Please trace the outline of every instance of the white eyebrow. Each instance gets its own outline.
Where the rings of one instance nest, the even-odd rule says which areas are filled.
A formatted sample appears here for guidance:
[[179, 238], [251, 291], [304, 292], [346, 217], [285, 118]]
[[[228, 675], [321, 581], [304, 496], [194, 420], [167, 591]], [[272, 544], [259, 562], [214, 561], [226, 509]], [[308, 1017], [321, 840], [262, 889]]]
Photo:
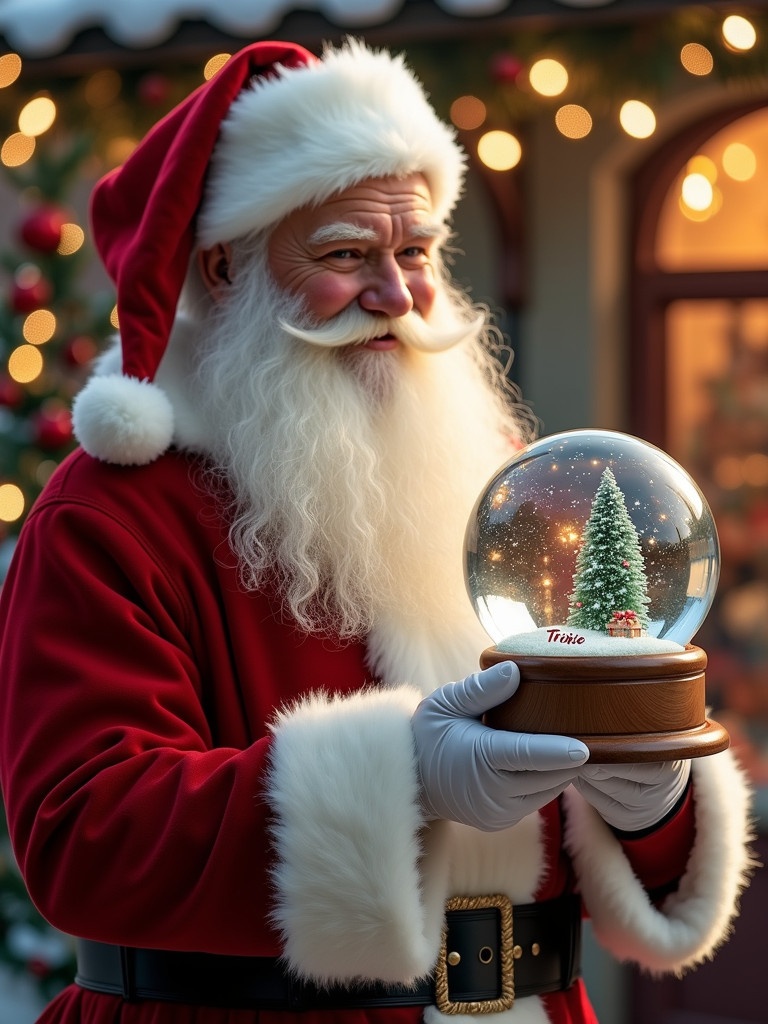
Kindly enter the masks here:
[[322, 244], [329, 241], [352, 241], [356, 240], [375, 241], [377, 236], [373, 229], [365, 228], [350, 222], [339, 221], [320, 227], [309, 238], [310, 244]]
[[[310, 244], [318, 245], [331, 241], [377, 241], [377, 233], [372, 229], [363, 227], [351, 222], [340, 221], [322, 226], [312, 233], [308, 240]], [[443, 225], [429, 223], [415, 224], [409, 232], [412, 237], [435, 238], [445, 237], [445, 229]]]

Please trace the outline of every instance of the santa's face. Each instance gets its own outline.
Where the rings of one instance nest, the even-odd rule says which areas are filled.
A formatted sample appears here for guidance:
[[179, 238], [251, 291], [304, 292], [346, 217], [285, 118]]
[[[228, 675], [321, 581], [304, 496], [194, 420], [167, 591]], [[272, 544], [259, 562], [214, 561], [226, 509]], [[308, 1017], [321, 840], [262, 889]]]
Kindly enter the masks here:
[[[319, 206], [299, 208], [280, 223], [269, 238], [267, 263], [278, 287], [303, 300], [304, 311], [319, 324], [327, 321], [354, 305], [368, 313], [392, 320], [413, 312], [426, 319], [432, 310], [437, 286], [432, 262], [445, 231], [434, 219], [429, 189], [423, 175], [415, 174], [404, 179], [388, 178], [370, 179], [346, 190]], [[402, 342], [393, 331], [382, 328], [381, 336], [366, 341], [359, 348], [371, 351], [394, 351]]]

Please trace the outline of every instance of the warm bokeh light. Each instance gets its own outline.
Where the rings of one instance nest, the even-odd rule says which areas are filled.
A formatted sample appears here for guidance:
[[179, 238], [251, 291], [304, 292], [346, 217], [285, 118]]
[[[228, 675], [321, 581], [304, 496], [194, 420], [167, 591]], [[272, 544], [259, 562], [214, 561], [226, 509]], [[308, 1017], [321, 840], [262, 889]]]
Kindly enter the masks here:
[[108, 68], [97, 71], [88, 78], [84, 85], [84, 94], [86, 102], [95, 109], [101, 109], [110, 105], [118, 96], [122, 87], [122, 79], [118, 72], [113, 69]]
[[724, 19], [722, 26], [722, 34], [727, 45], [734, 50], [745, 51], [753, 48], [756, 42], [756, 30], [748, 19], [739, 15], [730, 15]]
[[57, 247], [56, 252], [60, 255], [65, 256], [74, 254], [81, 248], [85, 240], [85, 232], [77, 223], [64, 223], [61, 229], [61, 239]]
[[519, 140], [509, 132], [498, 130], [494, 130], [486, 133], [480, 138], [477, 149], [479, 158], [488, 168], [498, 171], [506, 171], [515, 167], [520, 161], [522, 154], [522, 150]]
[[529, 80], [533, 89], [540, 94], [546, 96], [558, 96], [566, 89], [568, 82], [568, 73], [566, 69], [559, 61], [549, 58], [544, 58], [535, 62], [529, 70]]
[[703, 211], [709, 208], [712, 204], [714, 192], [712, 183], [702, 173], [693, 173], [685, 175], [681, 187], [681, 195], [684, 203], [692, 210]]
[[205, 80], [209, 80], [227, 63], [231, 56], [229, 53], [220, 53], [210, 58], [206, 63], [203, 70], [203, 75]]
[[453, 124], [458, 128], [464, 130], [471, 130], [479, 128], [485, 121], [487, 113], [486, 107], [483, 101], [474, 95], [463, 95], [452, 102], [450, 109], [450, 117]]
[[730, 144], [724, 149], [722, 157], [722, 165], [726, 174], [734, 180], [743, 182], [751, 179], [755, 176], [757, 168], [757, 160], [756, 155], [750, 147], [743, 143], [735, 142]]
[[0, 486], [0, 521], [8, 523], [17, 521], [23, 514], [25, 505], [24, 494], [16, 484], [6, 483]]
[[716, 164], [712, 159], [703, 154], [697, 154], [689, 160], [686, 166], [686, 174], [700, 174], [713, 184], [717, 181], [718, 171]]
[[27, 162], [32, 156], [36, 147], [35, 139], [21, 133], [14, 133], [5, 139], [0, 150], [0, 160], [5, 167], [18, 167]]
[[28, 315], [24, 321], [22, 329], [23, 338], [30, 344], [39, 345], [47, 343], [55, 334], [57, 323], [55, 315], [48, 309], [38, 309]]
[[54, 101], [49, 96], [39, 96], [26, 103], [19, 114], [18, 125], [20, 132], [27, 136], [36, 137], [42, 134], [50, 128], [55, 120], [57, 111]]
[[[690, 187], [690, 201], [699, 203], [698, 208], [688, 204], [681, 191], [678, 201], [678, 209], [688, 221], [702, 223], [708, 221], [722, 208], [723, 198], [721, 190], [704, 179], [700, 179], [698, 192], [696, 186]], [[701, 204], [706, 202], [708, 189], [710, 195], [708, 204], [703, 206]]]
[[656, 125], [655, 114], [649, 106], [641, 101], [635, 100], [628, 100], [622, 106], [619, 113], [619, 120], [622, 127], [627, 134], [633, 137], [641, 139], [649, 137], [655, 131]]
[[126, 136], [117, 136], [109, 140], [106, 150], [106, 158], [109, 164], [114, 167], [122, 165], [132, 153], [138, 144], [138, 140], [132, 137]]
[[680, 60], [684, 69], [693, 75], [700, 76], [706, 76], [713, 70], [714, 64], [714, 60], [712, 54], [707, 47], [698, 43], [688, 43], [682, 47], [680, 54]]
[[764, 488], [768, 483], [768, 455], [758, 452], [754, 452], [749, 454], [744, 458], [743, 469], [744, 480], [747, 485], [757, 488]]
[[21, 73], [22, 63], [20, 56], [15, 53], [7, 53], [0, 57], [0, 88], [8, 87], [16, 81]]
[[43, 370], [43, 357], [38, 348], [29, 344], [24, 344], [13, 350], [8, 358], [8, 372], [12, 379], [19, 383], [25, 384], [35, 380]]
[[36, 483], [41, 487], [45, 486], [57, 467], [58, 463], [52, 459], [43, 459], [38, 464], [35, 470], [34, 475]]
[[586, 108], [576, 104], [566, 104], [558, 109], [555, 116], [555, 124], [560, 133], [569, 139], [580, 139], [586, 137], [593, 128], [593, 120]]

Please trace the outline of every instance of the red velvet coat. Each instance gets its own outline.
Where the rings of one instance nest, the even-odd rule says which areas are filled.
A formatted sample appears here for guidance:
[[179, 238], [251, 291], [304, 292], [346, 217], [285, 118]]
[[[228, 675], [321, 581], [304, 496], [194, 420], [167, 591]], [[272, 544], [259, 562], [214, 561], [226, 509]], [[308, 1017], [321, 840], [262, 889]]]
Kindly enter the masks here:
[[[310, 709], [306, 749], [307, 803], [296, 813], [287, 805], [279, 768], [271, 765], [275, 746], [290, 752], [292, 737], [308, 716], [296, 700], [314, 691], [365, 700], [359, 689], [372, 682], [364, 646], [303, 635], [281, 613], [271, 593], [245, 594], [240, 588], [214, 499], [203, 488], [195, 459], [175, 451], [140, 469], [111, 467], [77, 451], [58, 470], [25, 525], [2, 595], [3, 638], [0, 653], [0, 776], [15, 850], [32, 898], [51, 923], [70, 934], [126, 945], [273, 957], [285, 950], [295, 969], [312, 976], [327, 970], [301, 960], [306, 893], [286, 909], [279, 890], [301, 852], [303, 821], [314, 813], [312, 769], [316, 708]], [[727, 872], [715, 865], [712, 877], [728, 875], [716, 890], [706, 868], [724, 824], [719, 807], [692, 856], [694, 803], [655, 836], [621, 847], [585, 804], [566, 819], [560, 800], [546, 808], [525, 833], [535, 838], [533, 895], [540, 900], [573, 888], [576, 875], [607, 945], [642, 962], [653, 958], [659, 938], [647, 937], [643, 890], [684, 875], [682, 902], [705, 885], [720, 911], [700, 923], [686, 942], [670, 938], [659, 966], [676, 970], [709, 955], [731, 915], [744, 867], [742, 811]], [[43, 1015], [44, 1022], [149, 1024], [287, 1022], [295, 1015], [195, 1009], [155, 1003], [131, 1004], [71, 987]], [[569, 993], [544, 997], [548, 1017], [557, 1024], [587, 1024], [594, 1019], [580, 984]], [[601, 888], [614, 864], [617, 878], [633, 864], [640, 877], [626, 886], [639, 925], [613, 927], [615, 895]], [[417, 1022], [421, 1010], [301, 1014], [303, 1021]], [[733, 789], [735, 776], [728, 766], [722, 787], [714, 767], [695, 790], [717, 805], [719, 788]], [[543, 1011], [523, 1001], [498, 1021], [538, 1022]], [[414, 976], [430, 961], [435, 924], [429, 919], [423, 953], [414, 954]], [[429, 914], [416, 894], [404, 913], [405, 928]], [[327, 972], [343, 979], [346, 966], [331, 939]], [[356, 836], [376, 809], [365, 806], [350, 819], [350, 836]], [[409, 712], [393, 711], [398, 739], [407, 735]], [[382, 814], [400, 818], [399, 794], [389, 795]], [[341, 733], [339, 779], [355, 769], [343, 762], [346, 738]], [[386, 877], [388, 852], [382, 851], [375, 870]], [[604, 846], [606, 869], [589, 868]], [[474, 843], [472, 830], [462, 830], [462, 850]], [[355, 868], [343, 864], [352, 891]], [[285, 715], [270, 730], [277, 708]], [[287, 874], [271, 873], [285, 861]], [[396, 689], [405, 679], [383, 681]]]

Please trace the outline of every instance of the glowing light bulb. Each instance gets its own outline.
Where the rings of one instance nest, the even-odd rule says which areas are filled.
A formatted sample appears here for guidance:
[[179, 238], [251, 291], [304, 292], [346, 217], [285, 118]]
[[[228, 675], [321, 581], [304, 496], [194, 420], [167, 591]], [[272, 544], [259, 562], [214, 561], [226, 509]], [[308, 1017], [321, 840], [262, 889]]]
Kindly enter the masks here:
[[656, 127], [656, 120], [654, 112], [647, 104], [637, 100], [629, 100], [622, 105], [619, 115], [619, 120], [622, 127], [627, 134], [633, 137], [643, 139], [652, 135]]
[[692, 210], [701, 211], [705, 210], [712, 204], [714, 192], [712, 184], [702, 173], [686, 174], [682, 182], [681, 193], [684, 203]]
[[0, 485], [0, 520], [7, 523], [13, 522], [19, 519], [24, 512], [25, 502], [23, 493], [17, 485], [9, 483]]
[[227, 53], [220, 53], [210, 58], [206, 63], [203, 70], [203, 76], [206, 81], [210, 79], [229, 61], [231, 54]]
[[712, 54], [706, 46], [698, 43], [688, 43], [683, 46], [680, 53], [680, 61], [684, 69], [693, 75], [700, 76], [706, 76], [713, 70], [714, 64], [714, 60]]
[[21, 73], [22, 63], [20, 56], [15, 53], [9, 53], [0, 57], [0, 88], [8, 87], [16, 81]]
[[20, 132], [11, 135], [5, 139], [0, 150], [0, 160], [6, 167], [18, 167], [27, 162], [32, 156], [36, 147], [35, 139]]
[[748, 181], [755, 175], [757, 168], [757, 159], [753, 150], [744, 143], [735, 142], [728, 145], [723, 152], [722, 159], [722, 165], [725, 172], [732, 179], [738, 181]]
[[35, 380], [41, 373], [44, 365], [42, 356], [38, 348], [30, 344], [24, 344], [13, 350], [8, 358], [8, 372], [12, 379], [19, 383], [29, 383]]
[[39, 96], [27, 102], [20, 112], [18, 120], [18, 126], [21, 133], [27, 136], [36, 137], [42, 134], [50, 128], [55, 120], [57, 112], [55, 102], [48, 96]]
[[453, 124], [458, 128], [464, 130], [472, 130], [480, 127], [485, 121], [487, 114], [486, 105], [478, 97], [471, 95], [463, 95], [452, 102], [450, 109], [450, 117]]
[[576, 104], [566, 104], [558, 109], [555, 116], [555, 123], [557, 128], [563, 136], [572, 139], [580, 139], [585, 137], [591, 132], [593, 125], [592, 117], [584, 107]]
[[730, 15], [724, 19], [722, 26], [722, 32], [725, 42], [732, 50], [745, 51], [753, 48], [756, 42], [756, 30], [748, 19], [739, 15]]
[[529, 80], [533, 89], [540, 94], [546, 96], [558, 96], [566, 89], [568, 82], [568, 73], [566, 69], [559, 61], [549, 58], [542, 58], [534, 63], [529, 72]]
[[509, 132], [498, 130], [486, 132], [478, 142], [478, 156], [483, 163], [492, 170], [503, 171], [509, 170], [517, 166], [522, 156], [522, 150], [519, 140]]

